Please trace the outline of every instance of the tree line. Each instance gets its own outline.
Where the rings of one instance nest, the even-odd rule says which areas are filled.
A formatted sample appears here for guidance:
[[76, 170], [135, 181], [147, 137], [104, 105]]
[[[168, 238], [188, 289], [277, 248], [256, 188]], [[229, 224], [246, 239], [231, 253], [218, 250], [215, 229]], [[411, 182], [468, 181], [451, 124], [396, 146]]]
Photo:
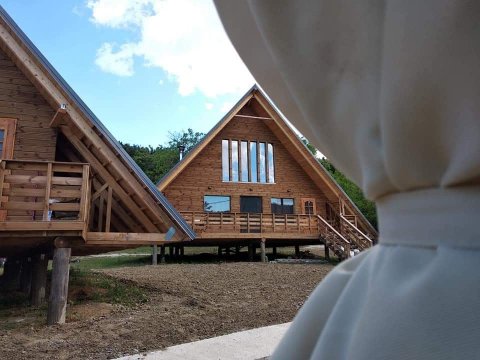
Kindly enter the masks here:
[[[184, 154], [188, 153], [197, 144], [198, 144], [205, 134], [188, 129], [187, 131], [179, 132], [170, 132], [168, 136], [170, 140], [164, 145], [159, 145], [155, 148], [151, 146], [144, 146], [126, 143], [121, 143], [126, 151], [155, 184], [179, 161], [179, 145], [185, 146]], [[351, 199], [372, 225], [377, 228], [377, 216], [374, 202], [366, 199], [361, 189], [331, 164], [329, 160], [324, 157], [318, 160]], [[317, 155], [317, 151], [306, 139], [302, 139], [306, 146], [311, 151], [313, 155]]]

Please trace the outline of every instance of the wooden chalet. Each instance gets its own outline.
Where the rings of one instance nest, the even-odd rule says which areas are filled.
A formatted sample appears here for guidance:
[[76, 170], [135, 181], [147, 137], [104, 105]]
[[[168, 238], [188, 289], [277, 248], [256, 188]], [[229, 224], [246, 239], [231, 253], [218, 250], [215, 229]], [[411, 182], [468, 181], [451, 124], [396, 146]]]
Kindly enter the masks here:
[[159, 244], [189, 240], [195, 236], [190, 227], [127, 154], [109, 132], [42, 55], [4, 10], [0, 6], [0, 257], [7, 257], [2, 282], [5, 288], [21, 276], [26, 291], [32, 292], [32, 302], [37, 305], [44, 298], [47, 260], [53, 257], [53, 273], [49, 312], [49, 323], [64, 321], [66, 298], [65, 281], [68, 285], [68, 263], [70, 254], [88, 254], [147, 244]]
[[308, 149], [264, 94], [255, 85], [210, 132], [168, 173], [157, 184], [158, 188], [179, 211], [198, 236], [189, 245], [217, 245], [225, 248], [249, 245], [250, 255], [260, 245], [264, 257], [265, 246], [271, 247], [295, 245], [297, 250], [299, 245], [324, 243], [327, 257], [330, 249], [342, 260], [373, 245], [377, 235], [376, 231]]

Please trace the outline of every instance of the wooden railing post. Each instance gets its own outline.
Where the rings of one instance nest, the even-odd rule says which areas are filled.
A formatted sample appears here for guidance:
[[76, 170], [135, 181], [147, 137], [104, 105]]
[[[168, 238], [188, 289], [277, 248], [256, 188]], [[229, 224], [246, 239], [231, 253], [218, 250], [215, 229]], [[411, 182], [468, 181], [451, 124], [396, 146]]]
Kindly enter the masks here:
[[90, 195], [90, 191], [89, 172], [89, 165], [83, 165], [82, 174], [81, 196], [80, 203], [79, 220], [87, 222], [88, 206], [89, 206], [88, 199]]
[[47, 168], [46, 180], [45, 189], [44, 205], [43, 210], [43, 218], [42, 216], [43, 221], [49, 221], [51, 220], [49, 216], [50, 202], [50, 198], [52, 182], [53, 171], [52, 168], [52, 163], [48, 161]]
[[250, 233], [250, 213], [247, 213], [247, 232]]
[[275, 222], [276, 224], [275, 214], [272, 213], [272, 218], [273, 228], [273, 232], [275, 232], [275, 224], [276, 226]]

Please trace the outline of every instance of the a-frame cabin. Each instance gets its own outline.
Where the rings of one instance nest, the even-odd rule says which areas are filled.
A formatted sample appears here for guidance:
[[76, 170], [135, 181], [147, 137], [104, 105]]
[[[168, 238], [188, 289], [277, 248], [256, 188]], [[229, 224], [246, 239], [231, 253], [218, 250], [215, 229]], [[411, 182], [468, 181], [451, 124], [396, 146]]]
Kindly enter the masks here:
[[198, 236], [189, 245], [213, 245], [227, 248], [235, 246], [250, 245], [251, 255], [257, 245], [261, 247], [263, 255], [265, 247], [292, 246], [325, 243], [327, 257], [329, 249], [343, 259], [371, 246], [377, 237], [376, 231], [322, 166], [262, 92], [255, 85], [210, 132], [168, 173], [157, 184], [158, 188], [179, 211]]
[[194, 232], [128, 155], [102, 124], [42, 55], [4, 10], [0, 6], [0, 257], [7, 257], [2, 283], [6, 286], [21, 275], [31, 286], [33, 304], [38, 304], [44, 297], [47, 261], [50, 257], [54, 259], [49, 322], [63, 322], [65, 313], [66, 289], [64, 282], [68, 280], [68, 260], [71, 254], [87, 254], [147, 244], [161, 244], [193, 239]]

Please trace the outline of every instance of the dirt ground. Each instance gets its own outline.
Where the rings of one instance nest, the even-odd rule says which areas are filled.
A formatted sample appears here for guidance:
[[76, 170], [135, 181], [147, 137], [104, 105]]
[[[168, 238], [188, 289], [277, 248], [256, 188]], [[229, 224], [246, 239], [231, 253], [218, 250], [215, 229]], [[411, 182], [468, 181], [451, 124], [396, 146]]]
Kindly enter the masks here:
[[327, 264], [302, 265], [247, 263], [219, 263], [215, 264], [174, 264], [102, 270], [102, 272], [126, 282], [134, 282], [148, 291], [148, 301], [133, 308], [101, 303], [88, 303], [68, 309], [70, 322], [62, 326], [47, 327], [39, 325], [0, 331], [0, 357], [7, 359], [106, 359], [158, 349], [177, 344], [248, 329], [291, 321], [312, 290], [334, 266]]

